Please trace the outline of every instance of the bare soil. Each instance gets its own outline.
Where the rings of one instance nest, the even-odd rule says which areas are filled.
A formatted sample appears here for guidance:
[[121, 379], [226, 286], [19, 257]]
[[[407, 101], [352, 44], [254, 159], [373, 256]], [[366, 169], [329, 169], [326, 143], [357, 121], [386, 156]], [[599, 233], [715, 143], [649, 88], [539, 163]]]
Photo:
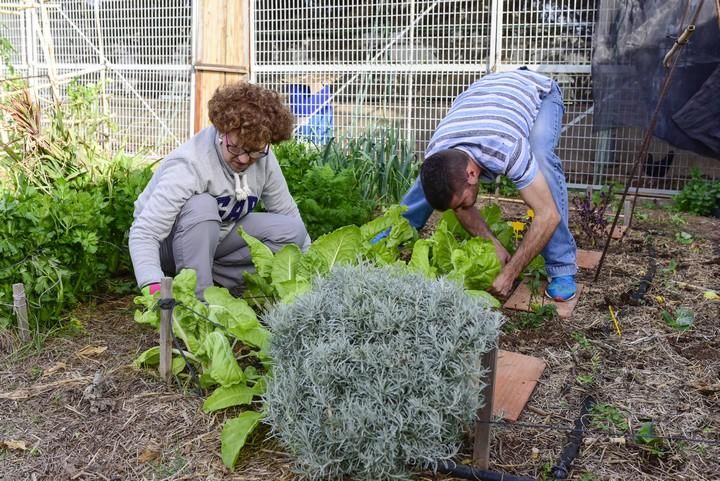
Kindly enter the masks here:
[[[494, 425], [490, 469], [546, 480], [566, 441], [566, 429], [572, 427], [587, 396], [612, 407], [629, 426], [629, 432], [595, 427], [587, 434], [573, 465], [570, 480], [720, 480], [720, 302], [706, 299], [703, 292], [720, 287], [720, 219], [687, 216], [673, 217], [666, 211], [641, 204], [632, 227], [621, 241], [612, 242], [599, 282], [593, 283], [593, 272], [581, 272], [579, 278], [588, 286], [571, 319], [546, 321], [542, 326], [507, 333], [501, 340], [501, 348], [543, 358], [548, 365], [519, 423]], [[202, 399], [181, 386], [165, 386], [153, 372], [137, 370], [131, 363], [137, 355], [157, 342], [156, 333], [134, 323], [132, 297], [100, 299], [75, 312], [70, 326], [22, 348], [7, 334], [0, 339], [0, 480], [294, 480], [290, 457], [261, 430], [251, 440], [232, 474], [220, 460], [220, 431], [224, 416], [202, 414]], [[661, 311], [673, 311], [680, 306], [690, 309], [695, 315], [693, 328], [683, 332], [672, 329], [663, 320]], [[654, 422], [658, 436], [688, 439], [663, 439], [658, 447], [636, 442], [633, 435], [645, 422]], [[645, 296], [636, 306], [628, 302], [654, 258], [657, 271]], [[523, 204], [502, 202], [506, 219], [520, 219], [526, 214]], [[609, 315], [608, 302], [616, 309], [622, 334], [618, 334]], [[694, 236], [690, 245], [680, 244], [675, 236], [682, 230]], [[461, 460], [468, 461], [472, 446], [468, 444]], [[451, 479], [427, 474], [418, 479]]]

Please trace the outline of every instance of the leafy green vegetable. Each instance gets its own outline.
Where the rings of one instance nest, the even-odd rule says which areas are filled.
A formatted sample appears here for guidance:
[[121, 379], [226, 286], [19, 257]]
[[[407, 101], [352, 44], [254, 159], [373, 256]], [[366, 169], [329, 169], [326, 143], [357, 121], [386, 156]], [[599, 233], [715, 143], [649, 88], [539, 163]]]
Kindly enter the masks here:
[[679, 194], [673, 198], [673, 205], [675, 209], [683, 212], [687, 212], [699, 215], [709, 215], [720, 208], [720, 181], [707, 179], [703, 178], [701, 172], [697, 169], [693, 169], [691, 173], [691, 178]]
[[273, 252], [263, 243], [247, 233], [241, 226], [238, 231], [248, 245], [256, 271], [260, 276], [266, 278], [270, 276], [272, 270], [273, 260]]
[[225, 422], [221, 436], [221, 452], [223, 461], [226, 466], [233, 470], [240, 452], [244, 445], [249, 434], [254, 431], [257, 426], [265, 415], [264, 413], [249, 411], [245, 411], [238, 416]]
[[419, 272], [430, 278], [436, 278], [437, 269], [431, 265], [430, 256], [432, 244], [430, 240], [425, 239], [421, 239], [415, 242], [410, 261], [409, 261], [408, 266], [411, 270]]
[[[205, 304], [195, 297], [196, 275], [194, 271], [185, 269], [178, 274], [173, 283], [173, 295], [176, 301], [172, 321], [173, 333], [188, 347], [181, 357], [179, 351], [173, 350], [172, 370], [175, 375], [181, 375], [187, 365], [185, 358], [200, 372], [199, 379], [201, 388], [206, 389], [219, 386], [205, 401], [203, 408], [207, 413], [233, 406], [250, 404], [255, 397], [263, 394], [267, 384], [265, 379], [270, 370], [256, 363], [241, 367], [232, 346], [240, 343], [245, 354], [242, 359], [253, 358], [262, 362], [268, 359], [266, 352], [269, 342], [269, 333], [259, 322], [255, 313], [244, 300], [235, 298], [224, 288], [210, 287], [204, 291]], [[249, 411], [227, 422], [222, 437], [223, 461], [234, 463], [245, 440], [258, 423], [247, 421], [252, 419], [259, 420], [263, 414]], [[138, 321], [146, 323], [151, 318], [147, 311], [154, 311], [158, 294], [151, 296], [145, 291], [135, 302], [148, 310], [135, 316]], [[159, 347], [153, 347], [140, 355], [135, 361], [136, 366], [150, 366], [159, 364]], [[250, 237], [248, 245], [254, 245]]]
[[328, 153], [335, 150], [331, 145], [325, 147], [325, 151], [320, 150], [309, 144], [292, 140], [273, 147], [273, 151], [278, 159], [290, 191], [296, 201], [309, 233], [313, 239], [349, 224], [359, 225], [367, 221], [370, 217], [374, 202], [368, 199], [378, 199], [374, 196], [364, 197], [359, 186], [359, 174], [347, 166], [347, 158], [338, 150], [339, 160], [331, 165], [323, 165]]
[[203, 404], [203, 411], [207, 413], [234, 406], [250, 404], [253, 398], [256, 394], [254, 389], [245, 384], [238, 384], [227, 387], [220, 387], [213, 392], [213, 394], [206, 399]]
[[67, 86], [67, 102], [56, 103], [43, 110], [43, 124], [39, 124], [39, 107], [25, 92], [25, 82], [19, 81], [9, 91], [21, 92], [15, 95], [7, 95], [0, 100], [0, 129], [5, 133], [0, 148], [0, 304], [0, 329], [15, 321], [12, 312], [12, 284], [23, 282], [28, 301], [31, 327], [47, 328], [58, 323], [70, 307], [88, 296], [115, 274], [127, 270], [130, 262], [126, 241], [133, 214], [134, 202], [152, 175], [150, 167], [140, 165], [139, 158], [113, 151], [98, 141], [101, 132], [111, 131], [113, 127], [97, 107], [102, 85], [83, 85], [73, 82]]
[[480, 238], [473, 238], [464, 242], [459, 249], [454, 249], [451, 255], [451, 262], [453, 269], [449, 277], [457, 280], [464, 284], [467, 289], [478, 290], [484, 290], [489, 288], [501, 269], [500, 263], [497, 257], [496, 251], [492, 241]]

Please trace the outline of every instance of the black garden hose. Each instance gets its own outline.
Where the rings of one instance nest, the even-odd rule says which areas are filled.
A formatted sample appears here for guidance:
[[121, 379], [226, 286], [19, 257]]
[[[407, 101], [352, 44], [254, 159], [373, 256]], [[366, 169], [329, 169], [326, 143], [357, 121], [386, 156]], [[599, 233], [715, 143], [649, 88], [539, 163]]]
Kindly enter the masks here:
[[449, 474], [466, 479], [472, 480], [493, 481], [538, 481], [534, 478], [522, 476], [517, 476], [499, 472], [481, 469], [471, 466], [459, 464], [449, 461], [439, 461], [437, 467], [437, 472], [445, 474]]
[[635, 290], [626, 292], [623, 296], [622, 300], [633, 306], [637, 306], [641, 305], [643, 299], [650, 287], [655, 276], [657, 268], [656, 258], [656, 252], [652, 240], [648, 240], [646, 245], [649, 258], [648, 266], [646, 271]]
[[585, 419], [595, 403], [594, 399], [588, 396], [583, 402], [580, 414], [575, 423], [575, 428], [568, 435], [568, 441], [564, 447], [557, 465], [553, 466], [551, 473], [555, 480], [563, 480], [568, 478], [571, 464], [577, 455], [582, 441], [583, 433], [587, 428], [585, 425]]

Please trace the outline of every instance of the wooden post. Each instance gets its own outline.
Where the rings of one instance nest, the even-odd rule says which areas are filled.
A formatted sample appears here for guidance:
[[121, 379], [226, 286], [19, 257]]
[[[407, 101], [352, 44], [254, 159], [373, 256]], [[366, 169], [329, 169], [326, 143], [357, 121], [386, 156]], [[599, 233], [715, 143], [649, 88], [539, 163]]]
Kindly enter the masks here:
[[[171, 379], [172, 355], [172, 306], [168, 308], [161, 308], [160, 321], [160, 363], [159, 370], [161, 376], [166, 383], [169, 383]], [[172, 301], [172, 283], [173, 279], [170, 277], [164, 277], [161, 279], [160, 300], [167, 302]]]
[[223, 85], [248, 78], [250, 67], [250, 4], [248, 0], [199, 0], [197, 7], [197, 36], [194, 55], [195, 85], [195, 97], [193, 127], [194, 133], [210, 125], [207, 104], [217, 88]]
[[588, 199], [592, 202], [593, 186], [589, 185], [586, 188], [586, 195]]
[[27, 303], [24, 286], [22, 283], [17, 283], [12, 285], [14, 305], [13, 306], [18, 322], [18, 326], [20, 339], [24, 342], [30, 341], [30, 335], [28, 321]]
[[478, 412], [478, 418], [475, 429], [473, 456], [473, 464], [480, 469], [487, 470], [489, 466], [490, 442], [490, 422], [492, 418], [494, 389], [498, 348], [497, 346], [483, 355], [482, 364], [488, 368], [488, 373], [485, 386], [481, 393], [485, 402], [483, 407]]

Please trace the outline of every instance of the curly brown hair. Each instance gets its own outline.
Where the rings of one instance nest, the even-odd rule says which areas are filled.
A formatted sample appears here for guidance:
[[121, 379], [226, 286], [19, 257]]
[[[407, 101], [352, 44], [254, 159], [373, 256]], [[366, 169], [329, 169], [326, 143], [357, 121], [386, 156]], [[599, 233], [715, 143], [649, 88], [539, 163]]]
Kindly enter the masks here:
[[222, 133], [236, 132], [240, 141], [240, 145], [247, 149], [261, 149], [268, 143], [273, 144], [291, 138], [293, 129], [294, 117], [278, 93], [258, 85], [240, 81], [219, 87], [208, 103], [210, 121]]

